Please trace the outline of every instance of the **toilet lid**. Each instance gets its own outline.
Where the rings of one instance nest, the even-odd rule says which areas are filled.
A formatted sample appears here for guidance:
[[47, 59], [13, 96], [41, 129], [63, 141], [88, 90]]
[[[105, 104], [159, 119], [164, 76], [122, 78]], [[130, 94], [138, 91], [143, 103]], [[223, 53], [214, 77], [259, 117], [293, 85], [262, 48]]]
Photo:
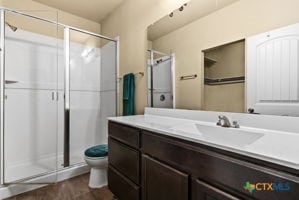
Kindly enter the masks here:
[[103, 145], [99, 145], [91, 147], [86, 150], [85, 151], [85, 156], [90, 157], [104, 157], [108, 155], [108, 145], [106, 144], [101, 144]]

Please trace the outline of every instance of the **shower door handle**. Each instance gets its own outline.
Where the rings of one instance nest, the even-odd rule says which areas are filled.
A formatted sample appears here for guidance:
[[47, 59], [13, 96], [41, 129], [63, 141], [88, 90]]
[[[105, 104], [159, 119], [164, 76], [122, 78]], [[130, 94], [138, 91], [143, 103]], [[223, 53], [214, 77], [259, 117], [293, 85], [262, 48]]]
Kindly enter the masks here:
[[51, 92], [52, 101], [56, 100], [55, 99], [55, 92]]
[[56, 91], [52, 91], [51, 93], [51, 97], [52, 101], [58, 101], [58, 92]]

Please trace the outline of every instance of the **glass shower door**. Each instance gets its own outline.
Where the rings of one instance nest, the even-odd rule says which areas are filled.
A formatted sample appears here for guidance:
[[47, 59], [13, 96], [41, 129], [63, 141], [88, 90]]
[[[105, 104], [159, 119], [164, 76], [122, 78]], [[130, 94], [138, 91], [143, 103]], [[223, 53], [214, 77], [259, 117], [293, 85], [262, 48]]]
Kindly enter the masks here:
[[[2, 153], [3, 158], [2, 167], [2, 183], [50, 183], [56, 181], [56, 174], [47, 177], [42, 180], [37, 178], [41, 175], [53, 172], [57, 169], [57, 161], [58, 99], [63, 97], [58, 97], [58, 48], [62, 48], [61, 44], [62, 38], [58, 39], [58, 30], [57, 23], [52, 23], [25, 15], [8, 11], [2, 11], [2, 27], [4, 35], [2, 39], [4, 43], [2, 50], [3, 79], [3, 113], [4, 115], [2, 123], [4, 124], [3, 133]], [[51, 12], [43, 13], [49, 17], [56, 20], [57, 13]], [[33, 15], [41, 15], [42, 11], [30, 12]]]
[[70, 120], [69, 137], [64, 137], [69, 139], [69, 164], [72, 165], [84, 162], [84, 151], [91, 146], [102, 144], [107, 144], [108, 131], [107, 130], [107, 117], [116, 116], [116, 53], [117, 46], [115, 41], [110, 41], [94, 35], [76, 30], [70, 29], [69, 35], [70, 39], [69, 49], [70, 81]]

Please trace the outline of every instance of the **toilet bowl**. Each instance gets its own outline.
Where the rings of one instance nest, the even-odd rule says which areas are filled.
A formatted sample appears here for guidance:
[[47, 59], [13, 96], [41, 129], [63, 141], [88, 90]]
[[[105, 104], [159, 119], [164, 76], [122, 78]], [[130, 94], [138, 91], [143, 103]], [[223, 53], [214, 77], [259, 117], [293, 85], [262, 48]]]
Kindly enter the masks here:
[[85, 156], [85, 160], [88, 165], [89, 165], [91, 169], [90, 172], [89, 187], [93, 188], [97, 188], [107, 185], [107, 167], [108, 161], [107, 156], [105, 157], [89, 157]]
[[90, 148], [85, 151], [85, 160], [87, 164], [88, 165], [89, 165], [91, 169], [90, 172], [89, 187], [94, 188], [99, 188], [105, 185], [107, 185], [107, 177], [108, 155], [108, 150], [107, 145], [99, 145]]

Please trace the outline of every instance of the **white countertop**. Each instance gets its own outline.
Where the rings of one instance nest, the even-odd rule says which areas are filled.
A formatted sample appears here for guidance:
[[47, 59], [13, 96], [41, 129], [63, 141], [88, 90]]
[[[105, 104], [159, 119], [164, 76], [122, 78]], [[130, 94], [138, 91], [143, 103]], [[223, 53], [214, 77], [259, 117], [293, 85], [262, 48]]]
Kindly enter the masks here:
[[[146, 114], [143, 115], [115, 117], [107, 118], [111, 121], [117, 122], [150, 131], [198, 143], [244, 155], [278, 164], [295, 169], [299, 170], [299, 134], [297, 133], [271, 130], [241, 126], [241, 128], [237, 129], [239, 132], [231, 134], [232, 128], [225, 128], [216, 126], [216, 122], [211, 122], [179, 118], [174, 117]], [[222, 132], [217, 134], [211, 133], [211, 136], [209, 132], [210, 129], [215, 130], [210, 132]], [[249, 137], [241, 138], [245, 134], [249, 135]], [[239, 136], [242, 140], [237, 140]]]

